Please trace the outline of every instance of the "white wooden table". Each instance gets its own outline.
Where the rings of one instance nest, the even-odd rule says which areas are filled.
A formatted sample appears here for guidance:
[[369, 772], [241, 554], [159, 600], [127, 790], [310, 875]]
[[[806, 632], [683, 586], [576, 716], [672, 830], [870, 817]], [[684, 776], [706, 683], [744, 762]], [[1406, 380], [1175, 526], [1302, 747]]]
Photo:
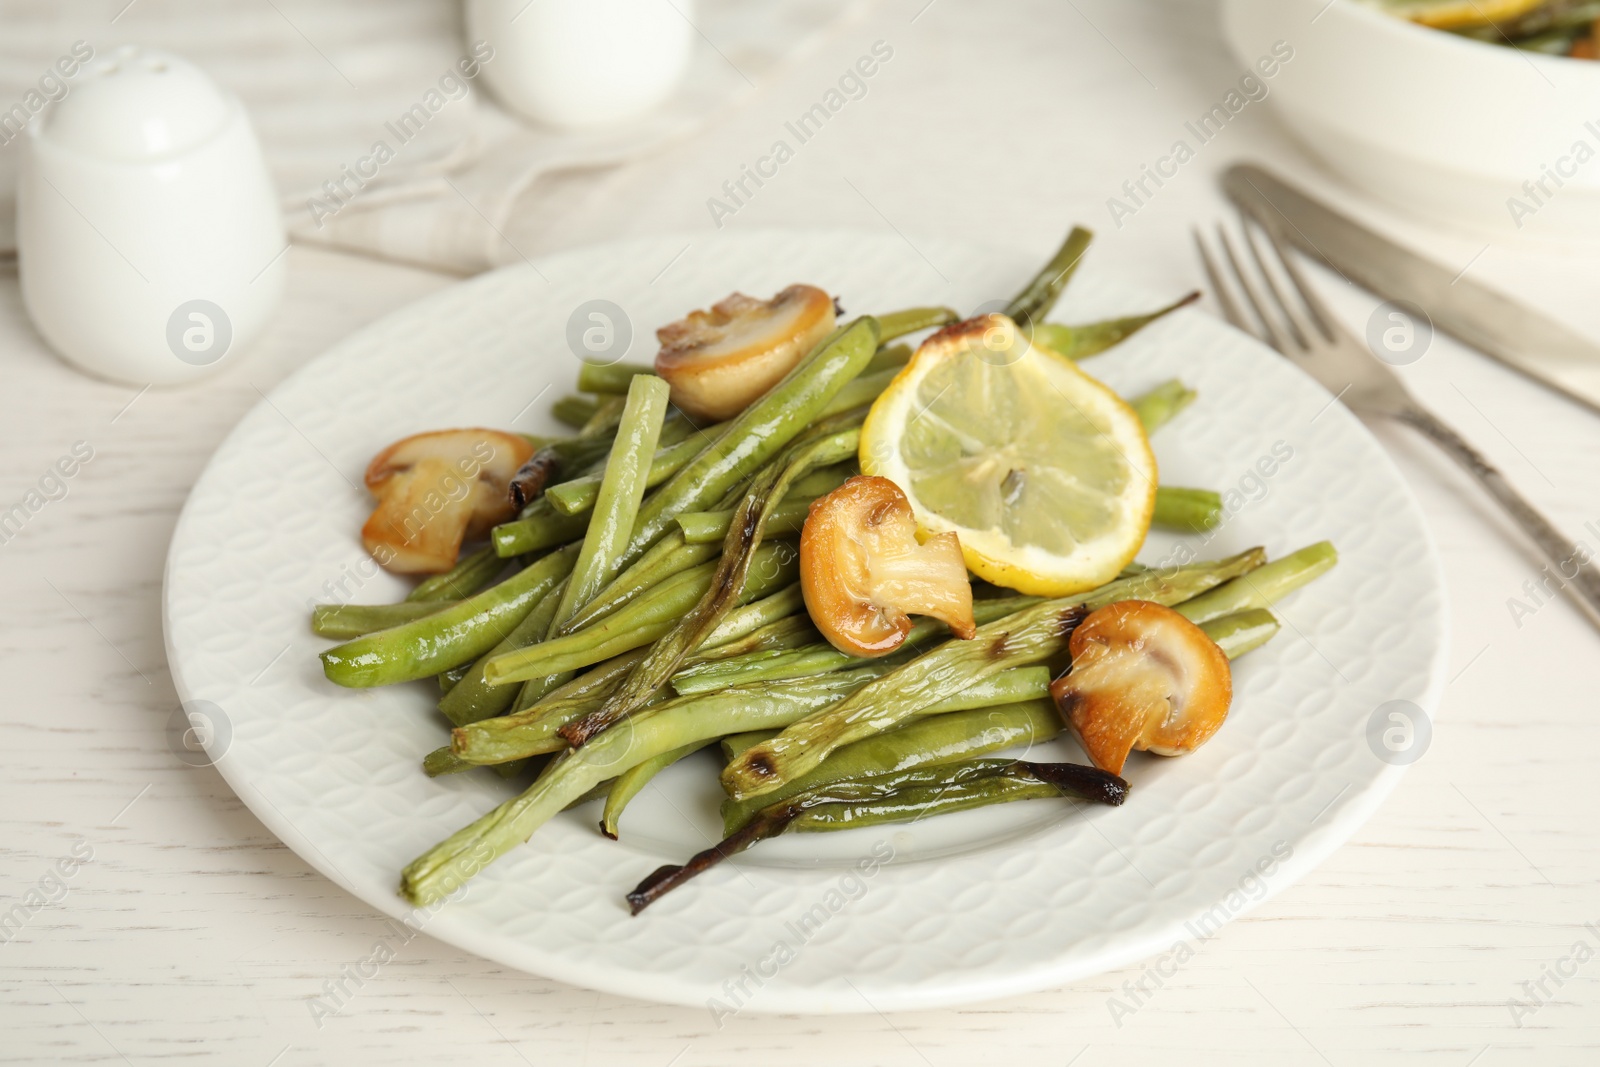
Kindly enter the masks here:
[[[453, 279], [317, 251], [294, 249], [290, 294], [269, 334], [249, 357], [198, 389], [144, 391], [85, 379], [50, 356], [24, 317], [14, 273], [0, 276], [0, 511], [18, 501], [80, 440], [94, 455], [0, 552], [8, 697], [0, 717], [0, 910], [24, 905], [0, 950], [0, 1059], [34, 1062], [621, 1064], [1240, 1064], [1582, 1064], [1600, 1062], [1600, 855], [1595, 824], [1600, 788], [1589, 763], [1600, 743], [1594, 680], [1600, 639], [1559, 599], [1517, 623], [1507, 605], [1540, 568], [1466, 480], [1407, 432], [1379, 427], [1431, 520], [1453, 595], [1452, 673], [1432, 746], [1377, 816], [1319, 870], [1223, 931], [1158, 988], [1139, 966], [1067, 988], [961, 1010], [830, 1019], [738, 1015], [718, 1030], [706, 1011], [635, 1002], [508, 971], [420, 935], [318, 1028], [309, 1004], [391, 931], [372, 910], [329, 883], [271, 837], [211, 769], [185, 767], [169, 750], [166, 729], [175, 704], [160, 632], [161, 568], [176, 514], [212, 449], [264, 391], [343, 335]], [[714, 133], [529, 212], [509, 238], [527, 255], [616, 236], [681, 230], [689, 247], [713, 225], [706, 203], [878, 39], [895, 49], [864, 99], [852, 102], [724, 225], [850, 225], [1020, 245], [1043, 257], [1073, 220], [1100, 230], [1093, 268], [1134, 273], [1176, 291], [1198, 281], [1187, 228], [1223, 212], [1214, 177], [1232, 159], [1251, 155], [1321, 183], [1264, 108], [1254, 105], [1118, 230], [1105, 204], [1240, 75], [1216, 37], [1210, 2], [888, 0]], [[1418, 389], [1571, 532], [1599, 547], [1600, 421], [1443, 339], [1408, 374]], [[1426, 234], [1357, 201], [1361, 213], [1600, 336], [1592, 261]], [[1331, 293], [1357, 325], [1375, 304], [1365, 293]]]

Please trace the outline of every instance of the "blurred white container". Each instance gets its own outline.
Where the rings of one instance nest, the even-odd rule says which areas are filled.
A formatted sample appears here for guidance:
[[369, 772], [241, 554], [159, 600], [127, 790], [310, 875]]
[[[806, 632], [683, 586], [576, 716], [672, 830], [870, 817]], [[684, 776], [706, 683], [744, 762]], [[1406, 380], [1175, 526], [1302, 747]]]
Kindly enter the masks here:
[[677, 88], [687, 70], [695, 34], [691, 20], [695, 17], [694, 0], [466, 0], [467, 39], [487, 41], [495, 50], [494, 58], [483, 65], [483, 74], [495, 96], [509, 108], [537, 121], [566, 128], [613, 123], [642, 115], [660, 104]]
[[36, 328], [61, 356], [91, 373], [130, 383], [172, 384], [200, 378], [239, 353], [259, 334], [282, 295], [286, 278], [285, 237], [277, 196], [244, 106], [193, 64], [173, 54], [127, 46], [91, 61], [71, 85], [69, 94], [36, 117], [30, 127], [18, 185], [18, 242], [23, 299]]
[[1270, 83], [1271, 98], [1290, 132], [1349, 181], [1407, 211], [1502, 239], [1524, 236], [1600, 240], [1600, 62], [1527, 53], [1422, 27], [1345, 0], [1223, 0], [1223, 30], [1239, 62], [1251, 66], [1278, 41], [1288, 42], [1295, 54]]

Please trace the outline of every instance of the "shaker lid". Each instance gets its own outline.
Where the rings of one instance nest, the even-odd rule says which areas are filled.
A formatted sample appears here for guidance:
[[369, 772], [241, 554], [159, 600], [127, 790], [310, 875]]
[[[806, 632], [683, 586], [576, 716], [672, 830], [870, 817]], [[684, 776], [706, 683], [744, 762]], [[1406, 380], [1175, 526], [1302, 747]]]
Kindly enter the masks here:
[[71, 83], [71, 91], [44, 115], [39, 134], [53, 144], [104, 159], [128, 162], [151, 161], [185, 152], [211, 138], [227, 121], [230, 111], [229, 96], [200, 67], [173, 53], [127, 45], [92, 61]]

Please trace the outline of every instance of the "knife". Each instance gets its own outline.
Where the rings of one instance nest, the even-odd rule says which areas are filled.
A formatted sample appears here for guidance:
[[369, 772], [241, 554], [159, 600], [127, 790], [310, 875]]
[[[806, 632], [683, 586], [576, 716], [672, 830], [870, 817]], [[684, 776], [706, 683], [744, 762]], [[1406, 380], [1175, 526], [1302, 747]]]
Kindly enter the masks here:
[[1312, 257], [1384, 299], [1408, 301], [1424, 310], [1437, 328], [1521, 374], [1600, 414], [1600, 344], [1510, 297], [1461, 276], [1323, 204], [1258, 165], [1239, 164], [1229, 168], [1221, 180], [1224, 190], [1240, 209]]

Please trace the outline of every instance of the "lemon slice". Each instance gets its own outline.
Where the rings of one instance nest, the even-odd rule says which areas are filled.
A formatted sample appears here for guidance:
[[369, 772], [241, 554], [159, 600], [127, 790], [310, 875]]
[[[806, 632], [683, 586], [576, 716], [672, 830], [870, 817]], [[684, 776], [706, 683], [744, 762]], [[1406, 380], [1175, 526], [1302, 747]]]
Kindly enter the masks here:
[[1090, 589], [1112, 580], [1140, 549], [1150, 525], [1157, 481], [1157, 465], [1138, 416], [1108, 388], [1083, 373], [1073, 362], [1035, 344], [1004, 315], [986, 315], [947, 327], [926, 340], [871, 408], [861, 435], [860, 464], [864, 473], [889, 478], [905, 491], [924, 535], [956, 532], [969, 570], [987, 580], [1028, 594], [1059, 596]]

